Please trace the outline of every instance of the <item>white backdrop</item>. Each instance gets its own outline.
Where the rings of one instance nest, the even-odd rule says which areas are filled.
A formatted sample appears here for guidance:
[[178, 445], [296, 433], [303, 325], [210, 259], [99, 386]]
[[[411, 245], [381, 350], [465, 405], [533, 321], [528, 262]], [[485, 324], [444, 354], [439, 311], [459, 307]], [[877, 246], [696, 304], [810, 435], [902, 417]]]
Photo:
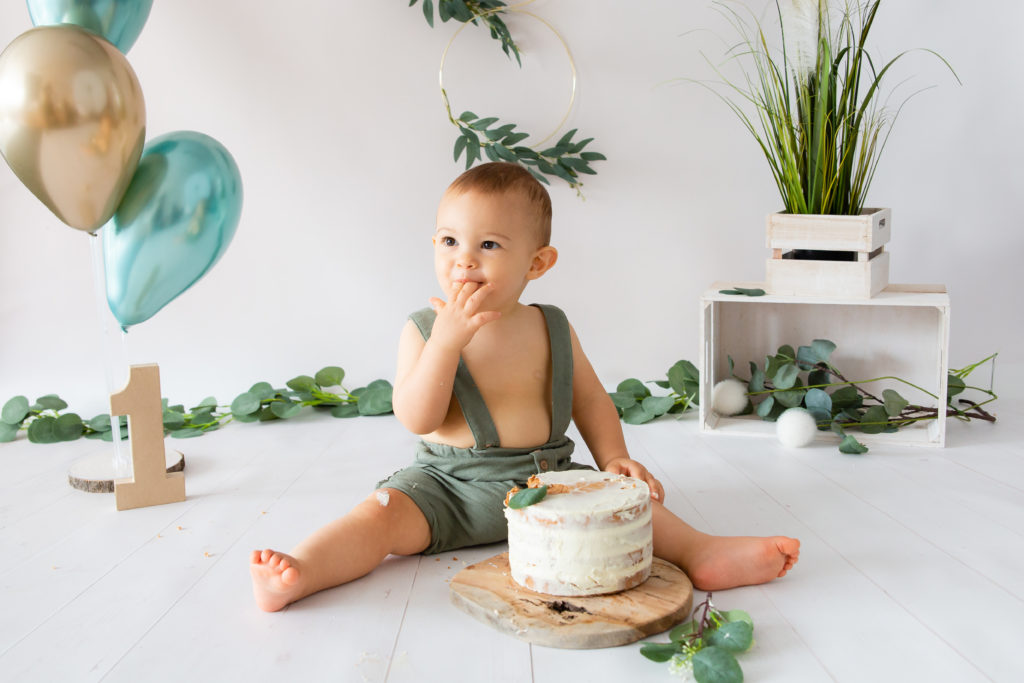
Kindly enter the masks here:
[[[393, 374], [397, 335], [408, 312], [425, 304], [435, 291], [429, 240], [439, 193], [461, 169], [450, 157], [455, 135], [441, 105], [436, 77], [441, 53], [456, 27], [450, 23], [431, 29], [405, 0], [219, 1], [157, 0], [142, 35], [128, 55], [147, 97], [147, 139], [186, 128], [216, 137], [234, 154], [242, 173], [246, 200], [235, 240], [217, 266], [189, 291], [127, 335], [128, 360], [161, 364], [164, 395], [189, 404], [214, 393], [223, 403], [261, 379], [280, 387], [289, 378], [335, 363], [349, 371], [349, 388]], [[704, 28], [732, 37], [707, 0], [538, 0], [529, 8], [555, 25], [573, 51], [579, 76], [577, 101], [568, 122], [609, 158], [586, 183], [584, 202], [560, 181], [553, 181], [554, 241], [562, 256], [555, 269], [527, 290], [526, 300], [557, 303], [567, 311], [603, 381], [659, 378], [676, 359], [698, 359], [698, 298], [713, 281], [764, 279], [764, 215], [780, 207], [767, 167], [752, 139], [722, 104], [702, 88], [668, 80], [712, 75], [700, 49], [717, 61], [723, 49]], [[1020, 210], [1024, 68], [1018, 42], [1024, 7], [1018, 3], [887, 0], [882, 5], [870, 48], [882, 58], [909, 47], [931, 47], [952, 62], [963, 81], [962, 87], [924, 52], [910, 55], [890, 83], [912, 78], [901, 93], [936, 85], [907, 104], [886, 150], [868, 204], [894, 208], [891, 281], [947, 284], [952, 298], [951, 364], [956, 368], [999, 350], [1001, 369], [1021, 362], [1022, 323], [1016, 285], [1024, 243]], [[61, 224], [0, 164], [0, 402], [16, 394], [59, 393], [86, 417], [105, 409], [104, 351], [114, 340], [101, 334], [87, 235]], [[524, 73], [519, 77], [490, 40], [467, 29], [455, 43], [445, 74], [455, 108], [500, 117], [539, 137], [557, 125], [569, 93], [565, 51], [541, 23], [515, 16], [508, 21], [524, 52]], [[0, 47], [32, 26], [23, 2], [0, 3]]]

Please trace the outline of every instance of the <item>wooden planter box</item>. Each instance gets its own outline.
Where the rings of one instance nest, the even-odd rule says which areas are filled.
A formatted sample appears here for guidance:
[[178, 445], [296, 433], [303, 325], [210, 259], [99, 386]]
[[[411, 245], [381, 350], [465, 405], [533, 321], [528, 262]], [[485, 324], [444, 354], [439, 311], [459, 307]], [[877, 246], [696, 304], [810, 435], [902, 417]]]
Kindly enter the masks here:
[[[889, 285], [889, 256], [884, 247], [891, 235], [891, 208], [872, 209], [866, 209], [858, 216], [775, 213], [767, 217], [767, 246], [772, 249], [772, 257], [767, 261], [766, 270], [767, 290], [774, 294], [798, 296], [871, 298]], [[853, 253], [854, 261], [796, 259], [794, 250], [811, 250]]]
[[[903, 427], [897, 433], [870, 435], [851, 428], [850, 433], [867, 445], [893, 442], [944, 447], [946, 426], [945, 409], [948, 375], [949, 296], [942, 285], [891, 285], [873, 298], [831, 298], [786, 296], [774, 294], [758, 297], [719, 294], [733, 287], [758, 288], [760, 283], [717, 283], [701, 296], [700, 427], [705, 432], [776, 437], [776, 425], [753, 415], [729, 417], [716, 415], [711, 408], [712, 389], [717, 382], [730, 377], [728, 358], [732, 358], [737, 376], [746, 379], [750, 377], [749, 360], [763, 369], [766, 355], [774, 355], [781, 345], [807, 345], [817, 338], [829, 339], [838, 346], [831, 359], [850, 381], [895, 375], [943, 398], [940, 402], [904, 384], [887, 380], [864, 386], [877, 396], [890, 387], [917, 405], [938, 407], [938, 418]], [[837, 444], [839, 438], [829, 432], [819, 432], [817, 440]]]

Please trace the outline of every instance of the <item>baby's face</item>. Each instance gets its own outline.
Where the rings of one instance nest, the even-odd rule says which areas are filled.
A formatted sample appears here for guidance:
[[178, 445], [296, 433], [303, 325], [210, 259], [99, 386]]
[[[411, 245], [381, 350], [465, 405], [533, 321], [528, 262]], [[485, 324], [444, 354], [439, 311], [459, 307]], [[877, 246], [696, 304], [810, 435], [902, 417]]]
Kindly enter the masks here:
[[469, 191], [458, 194], [446, 193], [439, 206], [434, 238], [435, 272], [439, 283], [447, 298], [452, 298], [454, 284], [469, 282], [489, 284], [493, 287], [482, 305], [487, 310], [499, 310], [516, 302], [530, 278], [531, 263], [539, 248], [535, 215], [526, 199], [516, 194], [485, 194]]

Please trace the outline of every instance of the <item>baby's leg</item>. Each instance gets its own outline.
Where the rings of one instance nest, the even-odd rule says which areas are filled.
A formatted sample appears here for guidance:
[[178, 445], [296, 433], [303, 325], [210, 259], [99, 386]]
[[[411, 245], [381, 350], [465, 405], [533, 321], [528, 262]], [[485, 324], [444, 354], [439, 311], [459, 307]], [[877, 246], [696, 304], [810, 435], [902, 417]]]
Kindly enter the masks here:
[[654, 554], [675, 564], [684, 570], [696, 588], [707, 591], [720, 590], [741, 586], [764, 583], [784, 575], [798, 561], [800, 542], [796, 539], [782, 536], [768, 537], [737, 537], [713, 536], [699, 532], [669, 511], [660, 503], [652, 501], [654, 548]]
[[389, 554], [410, 555], [421, 552], [429, 545], [431, 536], [429, 525], [419, 507], [405, 494], [393, 489], [381, 489], [387, 496], [374, 492], [345, 516], [329, 523], [316, 531], [287, 554], [267, 549], [252, 551], [250, 567], [257, 606], [266, 611], [276, 611], [293, 602], [321, 590], [348, 582], [369, 573]]

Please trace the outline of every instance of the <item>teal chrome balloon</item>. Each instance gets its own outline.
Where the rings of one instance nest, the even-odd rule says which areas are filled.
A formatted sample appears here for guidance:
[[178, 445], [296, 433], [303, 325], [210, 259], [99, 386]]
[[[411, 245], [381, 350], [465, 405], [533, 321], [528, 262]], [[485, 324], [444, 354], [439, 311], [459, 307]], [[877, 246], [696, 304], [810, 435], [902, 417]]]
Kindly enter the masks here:
[[136, 172], [116, 213], [102, 229], [107, 298], [111, 311], [124, 329], [147, 320], [200, 279], [221, 257], [233, 237], [241, 214], [242, 186], [238, 168], [229, 152], [213, 138], [197, 132], [180, 131], [158, 137], [146, 144]]
[[42, 26], [62, 24], [74, 24], [101, 36], [114, 45], [124, 54], [128, 52], [140, 34], [151, 10], [153, 0], [27, 0], [28, 9], [34, 26]]

